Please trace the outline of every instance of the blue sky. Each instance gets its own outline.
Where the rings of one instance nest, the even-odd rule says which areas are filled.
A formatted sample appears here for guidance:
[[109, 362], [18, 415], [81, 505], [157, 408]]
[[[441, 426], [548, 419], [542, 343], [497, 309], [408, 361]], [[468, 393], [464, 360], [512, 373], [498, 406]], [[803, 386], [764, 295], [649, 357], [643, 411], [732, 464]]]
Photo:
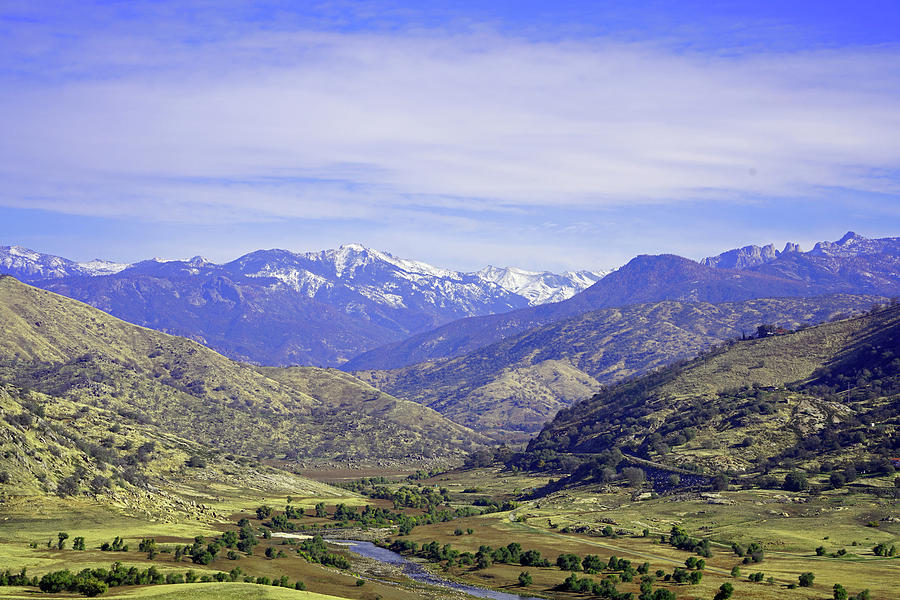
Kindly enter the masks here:
[[258, 248], [281, 247], [304, 252], [356, 242], [459, 270], [506, 264], [536, 269], [609, 268], [636, 254], [670, 252], [697, 258], [749, 243], [834, 240], [850, 228], [869, 237], [900, 236], [900, 9], [895, 2], [419, 2], [337, 2], [3, 2], [0, 12], [0, 245], [16, 244], [81, 260], [99, 257], [129, 261], [155, 256], [229, 259]]

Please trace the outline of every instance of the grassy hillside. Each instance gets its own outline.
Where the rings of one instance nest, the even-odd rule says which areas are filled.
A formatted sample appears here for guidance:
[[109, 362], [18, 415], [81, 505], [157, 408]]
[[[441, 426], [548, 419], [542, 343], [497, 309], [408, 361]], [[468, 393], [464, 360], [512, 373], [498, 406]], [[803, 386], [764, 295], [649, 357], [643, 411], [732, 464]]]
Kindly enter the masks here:
[[341, 492], [322, 484], [230, 455], [224, 456], [195, 441], [171, 434], [152, 424], [126, 418], [112, 410], [1, 384], [0, 393], [0, 490], [5, 515], [18, 506], [34, 505], [50, 494], [74, 502], [86, 498], [98, 504], [119, 508], [128, 514], [155, 521], [170, 522], [187, 519], [203, 521], [220, 519], [223, 515], [195, 500], [203, 496], [204, 482], [215, 482], [219, 486], [308, 495], [333, 495]]
[[362, 371], [355, 374], [377, 387], [434, 408], [447, 417], [473, 428], [496, 434], [536, 431], [560, 409], [594, 394], [601, 386], [693, 356], [725, 340], [753, 333], [759, 324], [770, 323], [790, 329], [870, 308], [879, 297], [838, 295], [816, 298], [784, 298], [720, 304], [671, 302], [644, 304], [595, 311], [533, 329], [457, 358], [423, 363], [389, 371]]
[[[419, 406], [393, 399], [343, 373], [312, 369], [268, 375], [250, 366], [235, 362], [193, 342], [126, 323], [88, 306], [6, 277], [0, 279], [0, 379], [26, 390], [32, 390], [114, 412], [130, 421], [156, 425], [160, 430], [191, 439], [218, 451], [246, 456], [295, 460], [370, 461], [409, 461], [458, 460], [480, 437]], [[367, 393], [382, 398], [376, 403], [365, 402]]]
[[[612, 467], [625, 454], [700, 473], [758, 474], [797, 466], [812, 476], [842, 469], [848, 472], [892, 472], [889, 459], [900, 450], [898, 431], [900, 424], [900, 307], [892, 306], [865, 316], [821, 325], [790, 334], [737, 342], [712, 353], [612, 387], [559, 413], [530, 445], [518, 463], [527, 466], [572, 466], [595, 455], [593, 475], [604, 467]], [[580, 456], [573, 464], [571, 454]]]

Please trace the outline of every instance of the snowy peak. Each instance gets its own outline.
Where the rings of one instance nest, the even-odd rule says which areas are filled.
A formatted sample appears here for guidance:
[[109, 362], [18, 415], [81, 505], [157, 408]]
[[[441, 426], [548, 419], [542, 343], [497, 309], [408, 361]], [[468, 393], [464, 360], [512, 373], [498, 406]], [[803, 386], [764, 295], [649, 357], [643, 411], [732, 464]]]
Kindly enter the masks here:
[[482, 279], [496, 284], [503, 288], [528, 300], [529, 305], [535, 305], [564, 300], [589, 287], [601, 279], [607, 272], [589, 271], [566, 272], [562, 274], [557, 274], [549, 272], [537, 272], [511, 267], [498, 268], [490, 265], [473, 274]]
[[309, 260], [333, 265], [336, 276], [340, 278], [353, 278], [359, 270], [374, 264], [390, 265], [413, 275], [422, 275], [434, 277], [453, 278], [457, 273], [451, 270], [440, 268], [423, 262], [399, 258], [387, 252], [368, 248], [358, 243], [342, 245], [337, 249], [327, 250], [314, 253], [308, 253], [303, 255]]
[[120, 272], [131, 265], [127, 263], [118, 263], [97, 258], [92, 261], [77, 263], [89, 276], [101, 276], [114, 274]]
[[20, 246], [0, 246], [0, 272], [11, 275], [26, 282], [42, 279], [59, 278], [73, 276], [84, 276], [90, 274], [83, 267], [72, 261], [58, 256], [40, 253]]
[[[570, 272], [562, 274], [530, 271], [513, 267], [499, 268], [489, 266], [477, 272], [467, 273], [439, 267], [420, 261], [402, 258], [381, 250], [371, 249], [357, 242], [318, 252], [298, 253], [275, 249], [250, 253], [224, 266], [245, 276], [274, 278], [309, 297], [321, 299], [338, 295], [357, 294], [380, 305], [393, 308], [424, 307], [463, 316], [472, 316], [566, 299], [598, 281], [606, 273], [589, 271]], [[345, 299], [357, 311], [359, 306]]]

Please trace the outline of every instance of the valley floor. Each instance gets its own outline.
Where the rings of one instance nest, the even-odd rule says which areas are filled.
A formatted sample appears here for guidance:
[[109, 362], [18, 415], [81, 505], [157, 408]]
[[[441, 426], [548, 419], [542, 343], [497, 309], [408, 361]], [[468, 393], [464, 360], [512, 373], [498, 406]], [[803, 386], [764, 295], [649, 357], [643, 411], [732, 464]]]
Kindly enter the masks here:
[[[605, 562], [612, 556], [630, 560], [635, 567], [647, 562], [656, 588], [671, 590], [678, 599], [713, 598], [724, 582], [733, 585], [735, 599], [833, 598], [833, 584], [840, 583], [853, 595], [869, 588], [871, 600], [896, 599], [900, 578], [900, 559], [875, 556], [872, 548], [881, 542], [889, 546], [900, 540], [898, 501], [847, 489], [813, 496], [766, 490], [733, 491], [637, 499], [633, 491], [616, 485], [555, 492], [549, 496], [517, 502], [514, 509], [417, 526], [408, 535], [389, 539], [416, 542], [419, 548], [432, 542], [474, 556], [483, 545], [498, 548], [514, 542], [549, 559], [551, 566], [537, 567], [493, 561], [481, 568], [442, 559], [425, 562], [440, 577], [513, 593], [552, 598], [591, 597], [558, 589], [569, 574], [555, 565], [559, 554], [598, 555]], [[235, 529], [237, 520], [247, 518], [255, 530], [263, 531], [255, 508], [268, 505], [278, 514], [288, 502], [287, 494], [211, 487], [203, 500], [217, 514], [229, 516], [225, 522], [178, 519], [164, 520], [132, 515], [85, 499], [62, 499], [51, 496], [17, 497], [7, 494], [0, 505], [0, 571], [26, 569], [30, 577], [61, 569], [108, 568], [115, 560], [143, 570], [153, 565], [163, 575], [193, 570], [199, 575], [226, 572], [238, 566], [244, 575], [306, 582], [307, 592], [253, 583], [205, 583], [111, 588], [103, 597], [170, 600], [206, 597], [222, 600], [351, 598], [361, 600], [463, 597], [404, 580], [401, 572], [348, 553], [338, 545], [329, 549], [350, 559], [348, 569], [306, 561], [283, 537], [261, 538], [251, 557], [242, 553], [236, 561], [220, 557], [208, 566], [175, 561], [170, 549], [193, 543], [195, 535], [209, 539]], [[479, 498], [489, 498], [499, 503], [527, 494], [549, 479], [483, 469], [445, 473], [426, 479], [382, 484], [390, 490], [422, 484], [421, 491], [445, 489], [452, 507], [471, 506]], [[367, 504], [393, 510], [390, 500], [368, 498], [348, 490], [336, 490], [339, 496], [292, 497], [292, 506], [305, 508], [306, 516], [296, 521], [300, 534], [338, 525], [333, 516], [338, 503], [359, 509]], [[695, 585], [664, 580], [695, 554], [660, 541], [675, 525], [712, 542], [701, 580]], [[731, 548], [732, 542], [745, 546], [758, 541], [766, 551], [763, 562], [744, 564]], [[44, 598], [32, 587], [3, 587], [0, 598]], [[102, 552], [98, 547], [119, 535], [129, 544], [129, 552]], [[140, 540], [153, 537], [161, 551], [151, 560], [146, 552], [136, 551]], [[618, 581], [618, 591], [639, 595], [640, 574], [632, 582]], [[801, 573], [815, 573], [812, 587], [793, 587]], [[321, 473], [322, 479], [349, 480], [354, 473]], [[69, 533], [66, 549], [56, 549], [58, 532]], [[86, 551], [71, 550], [75, 536], [84, 536]], [[325, 503], [327, 516], [311, 516], [317, 503]], [[284, 558], [267, 558], [265, 549], [284, 550]], [[577, 573], [577, 577], [600, 581], [609, 571], [595, 575]], [[355, 534], [349, 529], [333, 529], [335, 539]], [[532, 583], [519, 586], [519, 575], [528, 570]], [[762, 582], [752, 583], [747, 575], [762, 572]], [[403, 509], [407, 515], [422, 514], [421, 509]], [[603, 528], [610, 527], [615, 535], [604, 535]]]

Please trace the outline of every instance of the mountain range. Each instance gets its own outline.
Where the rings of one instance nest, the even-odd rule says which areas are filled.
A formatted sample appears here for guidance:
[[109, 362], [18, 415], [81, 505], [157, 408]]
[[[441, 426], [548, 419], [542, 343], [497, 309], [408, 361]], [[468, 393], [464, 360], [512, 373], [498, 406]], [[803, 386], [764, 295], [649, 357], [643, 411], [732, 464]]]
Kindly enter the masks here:
[[462, 273], [394, 256], [353, 243], [333, 250], [302, 254], [281, 250], [255, 251], [221, 266], [197, 256], [189, 260], [165, 261], [155, 259], [128, 265], [99, 260], [82, 263], [13, 246], [0, 248], [0, 270], [21, 280], [82, 301], [136, 324], [196, 340], [233, 358], [260, 364], [336, 366], [364, 350], [467, 316], [497, 313], [570, 296], [599, 280], [604, 273], [584, 271], [559, 274], [490, 267], [476, 273]]
[[[181, 261], [150, 260], [128, 265], [98, 261], [79, 263], [14, 247], [1, 249], [0, 262], [6, 270], [40, 287], [83, 302], [129, 322], [193, 340], [242, 362], [272, 366], [336, 366], [367, 381], [365, 394], [383, 394], [421, 403], [464, 425], [494, 436], [528, 436], [560, 409], [592, 394], [601, 386], [656, 369], [752, 331], [762, 322], [792, 329], [859, 312], [900, 293], [900, 238], [866, 239], [850, 231], [837, 242], [822, 242], [806, 253], [793, 243], [780, 252], [771, 247], [748, 246], [697, 262], [674, 255], [641, 255], [608, 274], [582, 271], [558, 275], [488, 267], [476, 273], [460, 273], [351, 244], [332, 250], [302, 254], [279, 250], [261, 250], [220, 265], [198, 257]], [[266, 377], [285, 386], [284, 375]]]
[[[361, 354], [342, 366], [346, 370], [394, 369], [418, 363], [463, 355], [529, 329], [599, 309], [662, 301], [719, 303], [744, 301], [757, 298], [808, 297], [832, 294], [862, 294], [891, 297], [900, 293], [900, 237], [870, 240], [850, 232], [836, 243], [822, 242], [809, 252], [801, 252], [793, 245], [770, 260], [753, 265], [750, 257], [768, 255], [768, 251], [753, 247], [730, 251], [700, 263], [674, 255], [639, 255], [579, 294], [559, 302], [524, 308], [510, 312], [462, 319]], [[719, 263], [745, 265], [739, 268], [711, 266]]]

